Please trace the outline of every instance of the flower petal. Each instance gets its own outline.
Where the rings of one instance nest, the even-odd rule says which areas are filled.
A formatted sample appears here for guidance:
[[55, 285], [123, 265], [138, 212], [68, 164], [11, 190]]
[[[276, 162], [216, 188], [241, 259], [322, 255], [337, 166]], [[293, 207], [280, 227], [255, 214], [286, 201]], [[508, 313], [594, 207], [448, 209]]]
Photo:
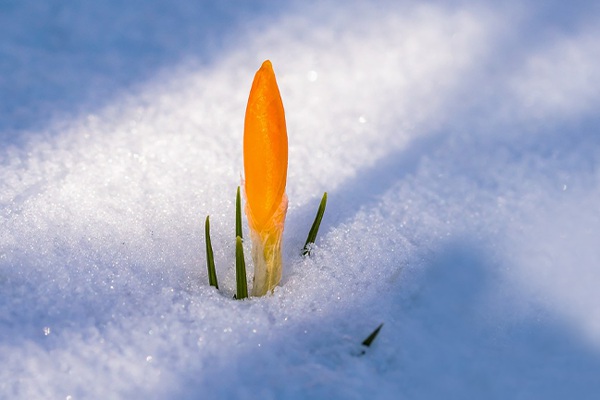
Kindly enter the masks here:
[[250, 227], [259, 232], [284, 222], [271, 220], [279, 207], [284, 196], [287, 176], [288, 152], [288, 145], [284, 109], [271, 62], [267, 59], [256, 73], [251, 89], [246, 112], [244, 130], [244, 154], [245, 188], [247, 203], [247, 211]]

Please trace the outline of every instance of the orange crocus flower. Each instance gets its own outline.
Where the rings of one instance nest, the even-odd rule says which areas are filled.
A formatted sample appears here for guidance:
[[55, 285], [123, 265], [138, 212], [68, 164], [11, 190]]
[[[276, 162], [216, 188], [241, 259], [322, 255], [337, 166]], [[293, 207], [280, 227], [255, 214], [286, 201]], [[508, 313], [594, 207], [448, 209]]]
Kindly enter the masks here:
[[288, 144], [284, 109], [271, 62], [267, 59], [255, 74], [246, 111], [244, 129], [244, 160], [246, 205], [245, 209], [249, 224], [252, 243], [252, 257], [254, 265], [254, 274], [252, 296], [262, 296], [272, 290], [281, 280], [282, 266], [281, 243], [288, 201], [285, 193], [288, 159]]

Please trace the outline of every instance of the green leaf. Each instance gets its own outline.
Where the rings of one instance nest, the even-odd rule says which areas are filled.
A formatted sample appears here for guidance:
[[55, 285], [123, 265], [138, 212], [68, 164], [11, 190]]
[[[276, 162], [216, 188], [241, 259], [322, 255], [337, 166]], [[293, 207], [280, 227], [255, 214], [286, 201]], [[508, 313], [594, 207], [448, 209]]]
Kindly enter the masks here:
[[241, 204], [240, 186], [237, 187], [236, 202], [236, 236], [237, 236], [243, 239], [242, 228]]
[[375, 339], [379, 333], [383, 325], [383, 323], [381, 323], [362, 343], [362, 345], [366, 347], [370, 347], [370, 346]]
[[213, 252], [210, 236], [210, 227], [209, 216], [207, 216], [205, 223], [205, 234], [206, 250], [207, 264], [209, 284], [211, 286], [213, 286], [218, 289], [218, 285]]
[[245, 264], [243, 249], [242, 240], [241, 236], [236, 236], [236, 272], [237, 294], [236, 298], [241, 300], [248, 297], [247, 284]]
[[325, 192], [320, 203], [315, 219], [310, 230], [306, 241], [304, 246], [302, 250], [302, 256], [310, 255], [310, 245], [315, 242], [320, 225], [325, 211], [327, 200], [327, 192]]

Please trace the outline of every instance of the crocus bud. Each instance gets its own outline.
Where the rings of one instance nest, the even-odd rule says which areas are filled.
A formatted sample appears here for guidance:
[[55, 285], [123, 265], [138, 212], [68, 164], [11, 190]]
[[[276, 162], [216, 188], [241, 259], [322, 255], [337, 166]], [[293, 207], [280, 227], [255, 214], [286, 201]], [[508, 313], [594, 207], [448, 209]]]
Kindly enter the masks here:
[[267, 59], [255, 75], [247, 105], [244, 128], [244, 160], [246, 205], [245, 210], [248, 219], [252, 244], [252, 256], [254, 267], [252, 295], [261, 296], [271, 291], [280, 282], [282, 271], [281, 245], [287, 206], [287, 197], [285, 193], [288, 159], [288, 145], [284, 109], [271, 62]]

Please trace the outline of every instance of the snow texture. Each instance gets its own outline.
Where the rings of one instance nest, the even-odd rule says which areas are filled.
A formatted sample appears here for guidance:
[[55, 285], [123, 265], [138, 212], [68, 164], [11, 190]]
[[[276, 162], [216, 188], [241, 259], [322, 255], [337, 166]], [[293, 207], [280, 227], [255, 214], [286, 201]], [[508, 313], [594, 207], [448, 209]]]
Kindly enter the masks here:
[[[282, 399], [442, 399], [595, 399], [600, 397], [600, 169], [600, 10], [597, 2], [447, 2], [387, 1], [313, 2], [109, 1], [3, 0], [0, 9], [0, 398], [21, 399]], [[234, 197], [242, 175], [243, 114], [253, 75], [265, 58], [273, 61], [287, 114], [289, 141], [288, 216], [284, 238], [284, 277], [272, 296], [234, 301]], [[329, 192], [328, 208], [311, 258], [298, 256], [323, 191]], [[203, 221], [210, 214], [220, 292], [209, 286], [205, 263]], [[380, 322], [385, 324], [370, 349], [359, 345]]]

